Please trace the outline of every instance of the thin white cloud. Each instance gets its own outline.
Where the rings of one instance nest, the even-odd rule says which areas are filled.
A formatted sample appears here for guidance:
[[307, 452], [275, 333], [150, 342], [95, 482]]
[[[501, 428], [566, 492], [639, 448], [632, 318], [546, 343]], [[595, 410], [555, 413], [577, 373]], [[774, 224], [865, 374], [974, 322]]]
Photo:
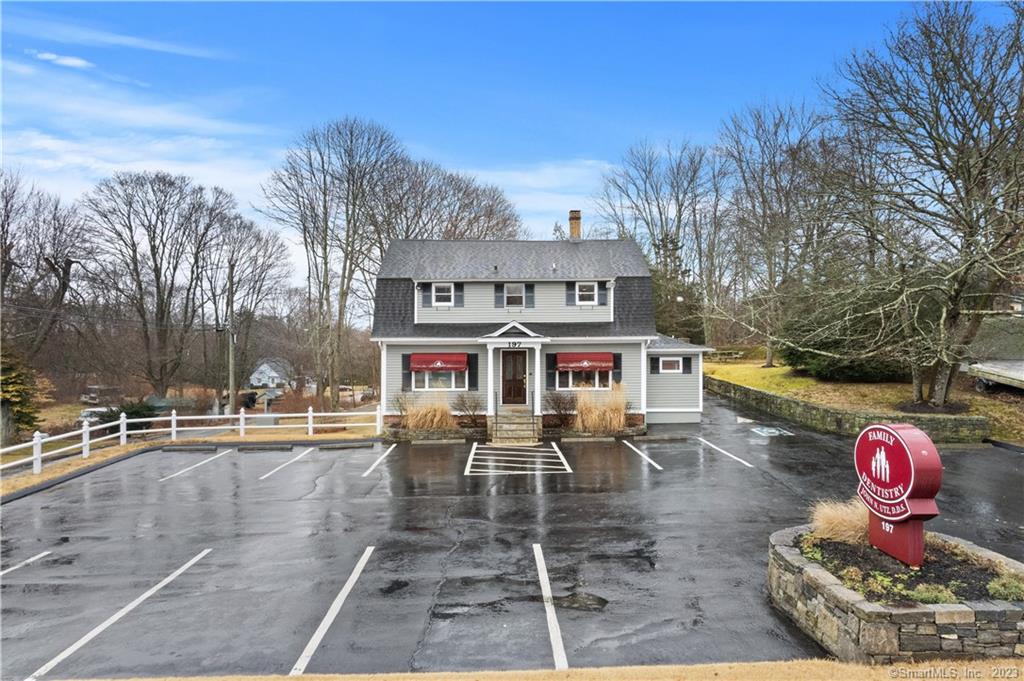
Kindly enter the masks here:
[[612, 167], [607, 161], [591, 159], [560, 160], [505, 168], [478, 168], [465, 170], [481, 181], [496, 185], [502, 188], [519, 212], [526, 226], [534, 238], [550, 239], [554, 225], [557, 221], [566, 227], [569, 209], [582, 209], [585, 222], [598, 222], [597, 212], [593, 197], [600, 189], [603, 174]]
[[34, 57], [39, 60], [70, 68], [79, 69], [92, 69], [95, 65], [81, 57], [66, 55], [62, 55], [51, 52], [42, 52], [35, 50], [26, 50], [26, 53]]
[[5, 59], [4, 68], [9, 74], [5, 81], [5, 127], [10, 128], [23, 124], [39, 125], [44, 122], [55, 128], [91, 129], [159, 130], [204, 135], [240, 135], [265, 133], [269, 130], [262, 125], [244, 123], [211, 114], [192, 103], [168, 101], [155, 95], [143, 95], [135, 91], [102, 83], [79, 72], [68, 70], [46, 70], [28, 73]]
[[56, 20], [10, 13], [5, 19], [4, 31], [11, 33], [66, 44], [99, 47], [117, 47], [173, 54], [197, 58], [216, 59], [226, 58], [226, 54], [217, 50], [119, 33]]

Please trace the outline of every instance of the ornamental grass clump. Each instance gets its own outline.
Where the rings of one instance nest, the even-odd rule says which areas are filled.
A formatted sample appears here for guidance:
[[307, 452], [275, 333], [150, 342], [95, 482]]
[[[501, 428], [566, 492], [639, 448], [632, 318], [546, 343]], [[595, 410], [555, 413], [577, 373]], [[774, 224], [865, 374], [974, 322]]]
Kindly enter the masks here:
[[623, 431], [625, 427], [625, 418], [627, 402], [626, 395], [621, 383], [614, 383], [609, 391], [596, 391], [582, 390], [577, 394], [575, 428], [579, 432], [602, 434], [614, 434]]
[[458, 425], [447, 402], [443, 400], [437, 400], [426, 404], [409, 405], [404, 415], [405, 427], [410, 430], [423, 431], [448, 431], [457, 429]]
[[868, 510], [858, 498], [855, 497], [847, 501], [829, 500], [820, 500], [811, 507], [811, 523], [814, 536], [821, 539], [828, 539], [853, 544], [868, 544]]

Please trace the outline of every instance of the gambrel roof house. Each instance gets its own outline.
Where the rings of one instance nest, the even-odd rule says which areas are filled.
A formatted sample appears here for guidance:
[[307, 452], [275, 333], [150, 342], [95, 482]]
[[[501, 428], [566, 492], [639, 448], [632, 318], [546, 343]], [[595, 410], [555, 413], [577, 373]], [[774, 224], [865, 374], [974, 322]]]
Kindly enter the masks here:
[[654, 326], [651, 274], [639, 246], [628, 240], [580, 240], [578, 211], [571, 212], [569, 241], [475, 241], [397, 240], [389, 246], [378, 273], [372, 338], [381, 346], [381, 401], [386, 419], [394, 420], [399, 414], [394, 397], [399, 396], [407, 404], [444, 398], [454, 405], [460, 393], [477, 392], [489, 420], [509, 414], [530, 414], [538, 432], [545, 413], [545, 394], [552, 392], [609, 391], [614, 383], [623, 384], [632, 423], [699, 422], [702, 409], [702, 353], [709, 349], [657, 334]]

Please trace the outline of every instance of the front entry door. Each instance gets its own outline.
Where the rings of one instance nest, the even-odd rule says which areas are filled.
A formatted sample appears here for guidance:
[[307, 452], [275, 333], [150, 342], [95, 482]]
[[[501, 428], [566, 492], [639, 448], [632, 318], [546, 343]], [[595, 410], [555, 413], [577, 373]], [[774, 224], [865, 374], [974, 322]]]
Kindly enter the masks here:
[[526, 396], [527, 352], [524, 350], [502, 351], [502, 404], [526, 404]]

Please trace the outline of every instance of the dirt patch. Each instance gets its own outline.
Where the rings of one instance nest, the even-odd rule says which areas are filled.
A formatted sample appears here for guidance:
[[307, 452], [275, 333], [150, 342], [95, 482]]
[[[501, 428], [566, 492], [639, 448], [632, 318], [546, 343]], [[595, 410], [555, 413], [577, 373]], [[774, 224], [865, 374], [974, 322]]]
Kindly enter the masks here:
[[964, 414], [970, 410], [970, 405], [963, 402], [951, 402], [941, 407], [936, 407], [926, 402], [920, 403], [910, 401], [896, 404], [896, 409], [902, 412], [920, 414], [942, 414], [949, 415]]
[[904, 605], [919, 602], [951, 602], [989, 599], [988, 584], [1000, 574], [994, 566], [981, 562], [958, 547], [942, 542], [929, 542], [926, 546], [923, 563], [920, 568], [912, 568], [867, 544], [854, 544], [819, 538], [809, 535], [797, 536], [796, 543], [805, 557], [817, 562], [843, 581], [844, 585], [878, 602], [896, 605]]

